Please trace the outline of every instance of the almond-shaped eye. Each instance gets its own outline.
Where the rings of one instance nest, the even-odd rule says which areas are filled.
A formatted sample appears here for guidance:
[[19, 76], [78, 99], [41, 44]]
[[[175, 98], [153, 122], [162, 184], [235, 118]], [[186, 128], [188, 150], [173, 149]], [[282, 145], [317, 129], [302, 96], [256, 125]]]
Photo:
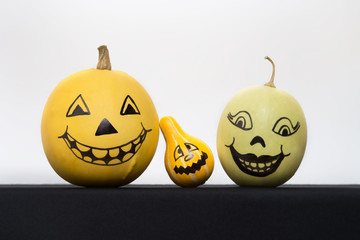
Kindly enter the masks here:
[[127, 95], [127, 96], [124, 101], [120, 112], [121, 115], [129, 115], [140, 114], [140, 112], [137, 106], [134, 101], [130, 96], [131, 95]]
[[77, 97], [70, 106], [66, 114], [66, 117], [72, 117], [82, 115], [90, 115], [90, 111], [81, 94], [77, 96]]
[[183, 145], [185, 145], [189, 153], [190, 152], [195, 151], [199, 149], [194, 145], [190, 143], [186, 143]]
[[246, 111], [241, 111], [233, 115], [230, 112], [228, 115], [228, 120], [235, 126], [243, 130], [248, 130], [252, 129], [253, 126], [252, 121], [250, 114]]
[[184, 154], [179, 145], [175, 148], [174, 155], [174, 157], [175, 161], [179, 159], [180, 157], [184, 156]]
[[298, 131], [297, 130], [300, 128], [300, 124], [298, 121], [295, 126], [292, 124], [291, 120], [285, 117], [281, 117], [275, 124], [272, 130], [275, 133], [281, 136], [285, 136], [283, 137], [290, 136]]

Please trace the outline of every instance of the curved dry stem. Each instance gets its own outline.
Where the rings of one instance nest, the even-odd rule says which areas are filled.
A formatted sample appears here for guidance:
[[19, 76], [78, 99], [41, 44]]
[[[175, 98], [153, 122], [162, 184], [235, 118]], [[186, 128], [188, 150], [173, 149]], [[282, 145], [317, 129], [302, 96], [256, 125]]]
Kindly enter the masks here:
[[266, 55], [265, 59], [271, 62], [271, 63], [273, 67], [273, 71], [269, 82], [264, 84], [266, 86], [267, 86], [271, 87], [276, 88], [274, 84], [275, 70], [275, 65], [273, 61], [267, 56]]
[[102, 70], [111, 70], [111, 64], [109, 54], [109, 52], [106, 45], [101, 45], [103, 46], [98, 47], [99, 54], [98, 63], [96, 68]]

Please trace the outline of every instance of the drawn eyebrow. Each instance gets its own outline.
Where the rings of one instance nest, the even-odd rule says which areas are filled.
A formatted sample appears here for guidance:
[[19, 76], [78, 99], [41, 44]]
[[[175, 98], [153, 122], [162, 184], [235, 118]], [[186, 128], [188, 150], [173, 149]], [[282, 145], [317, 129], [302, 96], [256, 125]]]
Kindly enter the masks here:
[[[234, 115], [229, 112], [227, 116], [228, 120], [235, 126], [243, 130], [251, 130], [253, 126], [252, 119], [250, 113], [246, 111], [239, 111]], [[243, 121], [238, 121], [241, 120]]]

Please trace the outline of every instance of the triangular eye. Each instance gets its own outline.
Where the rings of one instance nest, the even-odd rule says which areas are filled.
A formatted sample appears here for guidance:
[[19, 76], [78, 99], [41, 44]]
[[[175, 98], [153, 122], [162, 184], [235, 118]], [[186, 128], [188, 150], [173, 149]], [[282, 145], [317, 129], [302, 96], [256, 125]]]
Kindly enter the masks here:
[[90, 112], [88, 107], [85, 102], [83, 98], [80, 94], [74, 101], [70, 106], [66, 114], [66, 117], [70, 117], [82, 115], [90, 115]]
[[182, 150], [178, 144], [177, 147], [175, 149], [174, 153], [174, 157], [175, 161], [184, 156], [184, 154]]
[[195, 151], [198, 150], [198, 149], [199, 148], [194, 145], [190, 143], [185, 143], [185, 145], [189, 152]]
[[132, 98], [128, 95], [125, 99], [120, 112], [121, 115], [138, 114], [140, 114], [140, 112], [137, 106]]

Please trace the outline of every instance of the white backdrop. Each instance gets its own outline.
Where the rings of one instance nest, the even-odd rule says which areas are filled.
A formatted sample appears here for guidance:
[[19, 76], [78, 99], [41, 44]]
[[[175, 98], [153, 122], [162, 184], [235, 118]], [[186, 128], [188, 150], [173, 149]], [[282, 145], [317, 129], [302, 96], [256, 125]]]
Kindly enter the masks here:
[[[277, 67], [275, 79], [277, 87], [290, 93], [300, 102], [306, 115], [308, 127], [308, 144], [304, 159], [298, 171], [288, 183], [299, 184], [347, 184], [360, 183], [359, 131], [360, 127], [360, 1], [223, 1], [163, 1], [157, 0], [143, 1], [45, 1], [34, 0], [30, 1], [1, 1], [0, 16], [0, 46], [1, 116], [0, 121], [1, 133], [0, 184], [36, 183], [65, 183], [51, 168], [43, 152], [40, 134], [40, 125], [43, 108], [48, 96], [61, 79], [81, 70], [96, 67], [98, 46], [104, 44], [108, 46], [113, 69], [125, 71], [138, 80], [147, 90], [154, 102], [160, 117], [171, 114], [186, 132], [203, 140], [210, 146], [215, 156], [215, 169], [207, 184], [232, 184], [217, 158], [216, 143], [217, 126], [222, 110], [233, 95], [245, 87], [262, 84], [268, 81], [271, 74], [271, 64], [263, 59], [266, 54], [273, 59]], [[164, 138], [160, 135], [157, 153], [147, 169], [133, 184], [171, 184], [163, 163], [165, 145]]]

